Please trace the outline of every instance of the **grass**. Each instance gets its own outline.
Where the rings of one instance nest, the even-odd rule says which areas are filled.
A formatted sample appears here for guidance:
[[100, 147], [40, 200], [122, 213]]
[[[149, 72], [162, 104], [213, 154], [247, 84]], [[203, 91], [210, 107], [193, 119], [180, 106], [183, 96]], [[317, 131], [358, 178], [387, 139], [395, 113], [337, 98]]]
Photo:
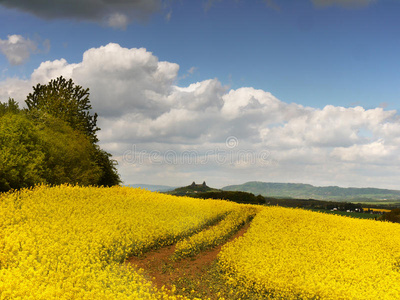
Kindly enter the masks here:
[[335, 211], [328, 210], [322, 209], [315, 209], [309, 208], [311, 209], [306, 209], [308, 210], [330, 214], [338, 215], [343, 216], [347, 216], [355, 218], [364, 219], [376, 219], [381, 215], [375, 214], [363, 213], [353, 212]]
[[366, 206], [373, 205], [380, 206], [385, 207], [383, 206], [392, 207], [400, 207], [400, 202], [396, 201], [392, 201], [388, 200], [388, 201], [383, 200], [381, 201], [360, 201], [356, 203], [360, 203]]

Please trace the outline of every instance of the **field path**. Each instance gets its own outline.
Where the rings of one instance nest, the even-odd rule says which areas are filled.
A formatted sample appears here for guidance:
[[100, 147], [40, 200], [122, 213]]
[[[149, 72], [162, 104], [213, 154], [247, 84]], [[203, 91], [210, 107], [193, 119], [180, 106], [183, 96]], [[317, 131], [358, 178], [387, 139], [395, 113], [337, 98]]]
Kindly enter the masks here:
[[[191, 279], [194, 282], [196, 278], [198, 282], [204, 273], [206, 273], [211, 266], [216, 260], [222, 246], [227, 243], [243, 235], [247, 230], [250, 225], [249, 221], [234, 235], [226, 242], [212, 249], [204, 251], [194, 257], [185, 258], [178, 261], [172, 261], [170, 258], [175, 250], [175, 245], [165, 247], [146, 253], [140, 257], [132, 257], [125, 263], [135, 265], [144, 270], [144, 274], [148, 276], [151, 281], [160, 289], [164, 286], [170, 290], [173, 284], [181, 280]], [[202, 286], [201, 289], [207, 289], [207, 286]]]

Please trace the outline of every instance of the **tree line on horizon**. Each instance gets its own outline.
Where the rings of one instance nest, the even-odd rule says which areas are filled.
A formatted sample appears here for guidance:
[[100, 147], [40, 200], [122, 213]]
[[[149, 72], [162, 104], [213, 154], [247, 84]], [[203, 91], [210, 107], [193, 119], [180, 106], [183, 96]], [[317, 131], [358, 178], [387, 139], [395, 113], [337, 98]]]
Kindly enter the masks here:
[[111, 154], [100, 148], [96, 132], [100, 130], [97, 126], [97, 113], [92, 114], [89, 96], [89, 90], [73, 83], [72, 79], [68, 80], [61, 76], [45, 85], [38, 84], [33, 87], [33, 92], [29, 93], [25, 101], [27, 108], [20, 108], [17, 102], [10, 97], [7, 102], [0, 102], [0, 192], [29, 187], [42, 183], [52, 185], [67, 184], [106, 186], [120, 185], [121, 181], [116, 168], [117, 162], [111, 158]]

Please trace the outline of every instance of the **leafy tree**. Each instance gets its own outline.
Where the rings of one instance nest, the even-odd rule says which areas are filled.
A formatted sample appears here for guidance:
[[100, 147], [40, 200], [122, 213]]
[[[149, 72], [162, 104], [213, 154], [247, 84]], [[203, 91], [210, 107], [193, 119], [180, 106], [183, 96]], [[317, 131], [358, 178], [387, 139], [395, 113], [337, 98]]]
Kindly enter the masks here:
[[97, 145], [98, 139], [95, 133], [101, 129], [97, 127], [97, 113], [91, 115], [90, 110], [92, 109], [89, 98], [89, 88], [85, 89], [80, 86], [73, 83], [72, 79], [67, 80], [62, 76], [52, 80], [46, 85], [39, 84], [33, 88], [34, 92], [28, 95], [26, 101], [30, 115], [37, 119], [41, 119], [43, 115], [49, 114], [66, 122], [74, 129], [82, 132], [88, 136], [94, 147], [93, 160], [102, 171], [102, 175], [99, 180], [98, 185], [110, 186], [119, 184], [121, 181], [116, 168], [117, 162], [111, 158], [111, 155], [103, 150]]
[[97, 185], [103, 173], [101, 167], [97, 164], [93, 158], [96, 154], [96, 149], [87, 136], [80, 132], [73, 129], [66, 123], [49, 115], [46, 115], [41, 118], [41, 122], [36, 125], [37, 131], [40, 132], [39, 146], [44, 149], [45, 155], [45, 172], [44, 177], [48, 183], [57, 185], [65, 183], [84, 185]]
[[73, 129], [63, 121], [48, 115], [41, 116], [40, 121], [29, 119], [26, 114], [18, 114], [8, 113], [0, 117], [0, 192], [32, 186], [39, 183], [59, 184], [66, 183], [85, 185], [94, 185], [98, 184], [103, 175], [103, 171], [93, 158], [96, 156], [97, 150], [86, 135]]
[[379, 220], [388, 221], [396, 223], [400, 223], [400, 208], [398, 208], [391, 210], [392, 211], [386, 213], [379, 218]]
[[201, 192], [199, 193], [189, 194], [190, 196], [195, 198], [214, 199], [222, 199], [231, 201], [239, 203], [256, 204], [263, 204], [265, 203], [265, 199], [264, 197], [260, 195], [256, 196], [254, 194], [246, 192], [238, 191], [227, 191], [219, 190], [217, 191]]
[[116, 161], [111, 159], [111, 154], [101, 149], [99, 148], [101, 147], [96, 146], [96, 156], [95, 158], [96, 162], [101, 169], [102, 173], [101, 177], [98, 182], [98, 185], [106, 186], [110, 186], [119, 185], [121, 182], [119, 175], [116, 168], [117, 163]]
[[85, 185], [99, 185], [110, 186], [119, 184], [121, 181], [116, 168], [117, 161], [111, 159], [111, 155], [97, 145], [98, 140], [96, 134], [99, 129], [97, 125], [97, 114], [90, 114], [91, 107], [89, 99], [89, 89], [84, 89], [80, 86], [75, 86], [71, 79], [66, 81], [62, 76], [44, 85], [38, 84], [27, 97], [26, 102], [28, 109], [20, 110], [17, 102], [10, 98], [7, 103], [0, 103], [0, 192], [32, 186], [39, 183], [58, 184], [67, 183]]
[[18, 103], [13, 99], [11, 98], [9, 98], [8, 102], [2, 103], [0, 101], [0, 116], [2, 116], [6, 114], [7, 113], [19, 113], [20, 111]]
[[68, 123], [72, 128], [82, 132], [90, 137], [91, 141], [94, 143], [98, 142], [96, 133], [99, 129], [96, 124], [97, 122], [97, 114], [95, 113], [92, 115], [90, 111], [92, 109], [89, 98], [89, 88], [85, 89], [80, 86], [73, 83], [72, 79], [68, 80], [61, 76], [56, 79], [51, 80], [48, 84], [44, 85], [38, 84], [33, 89], [35, 90], [27, 96], [26, 103], [29, 111], [38, 111], [42, 113], [48, 113]]
[[39, 136], [34, 127], [34, 124], [23, 115], [7, 113], [0, 118], [0, 191], [6, 191], [10, 189], [18, 189], [31, 186], [37, 183], [46, 182], [44, 178], [44, 166], [45, 154], [38, 146]]

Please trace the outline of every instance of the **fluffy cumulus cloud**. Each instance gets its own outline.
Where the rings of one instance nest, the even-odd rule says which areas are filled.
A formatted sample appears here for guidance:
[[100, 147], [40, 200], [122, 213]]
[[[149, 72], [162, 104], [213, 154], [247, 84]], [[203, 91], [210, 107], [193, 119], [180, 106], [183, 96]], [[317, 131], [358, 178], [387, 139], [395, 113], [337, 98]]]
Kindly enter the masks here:
[[171, 62], [161, 61], [152, 53], [143, 48], [126, 49], [117, 44], [109, 44], [102, 47], [86, 50], [80, 63], [71, 64], [63, 59], [43, 62], [27, 80], [8, 79], [0, 83], [0, 99], [12, 97], [22, 102], [31, 86], [37, 83], [46, 83], [51, 79], [61, 75], [72, 78], [75, 83], [90, 88], [93, 109], [99, 113], [99, 137], [103, 147], [110, 151], [119, 162], [119, 169], [126, 183], [144, 182], [177, 185], [206, 180], [214, 187], [251, 180], [306, 182], [314, 184], [326, 185], [395, 187], [400, 171], [396, 166], [400, 163], [398, 154], [400, 150], [400, 120], [396, 111], [388, 111], [382, 108], [366, 109], [362, 107], [340, 107], [331, 105], [318, 109], [281, 101], [269, 92], [248, 87], [233, 90], [225, 86], [217, 79], [209, 79], [182, 87], [178, 85], [179, 66]]
[[20, 65], [26, 62], [30, 57], [31, 53], [47, 53], [50, 49], [50, 41], [46, 39], [39, 45], [39, 41], [33, 41], [20, 35], [8, 35], [4, 40], [0, 39], [0, 53], [4, 54], [11, 65]]
[[0, 0], [0, 5], [10, 8], [16, 9], [33, 14], [41, 18], [49, 19], [66, 18], [81, 20], [87, 20], [105, 24], [115, 28], [125, 28], [130, 21], [135, 20], [146, 20], [152, 14], [158, 11], [162, 8], [162, 4], [161, 0], [127, 0], [123, 1], [105, 0], [61, 0], [53, 1], [31, 0]]
[[29, 39], [26, 39], [20, 35], [9, 35], [7, 39], [4, 40], [0, 39], [0, 52], [5, 55], [10, 64], [15, 65], [22, 65], [25, 61], [29, 59], [31, 53], [37, 51], [37, 44]]
[[331, 154], [332, 156], [336, 156], [340, 159], [344, 161], [355, 161], [372, 164], [376, 163], [379, 164], [392, 164], [393, 160], [397, 160], [398, 149], [396, 146], [384, 143], [386, 141], [382, 139], [364, 145], [356, 144], [352, 145], [348, 147], [338, 147], [333, 150]]

